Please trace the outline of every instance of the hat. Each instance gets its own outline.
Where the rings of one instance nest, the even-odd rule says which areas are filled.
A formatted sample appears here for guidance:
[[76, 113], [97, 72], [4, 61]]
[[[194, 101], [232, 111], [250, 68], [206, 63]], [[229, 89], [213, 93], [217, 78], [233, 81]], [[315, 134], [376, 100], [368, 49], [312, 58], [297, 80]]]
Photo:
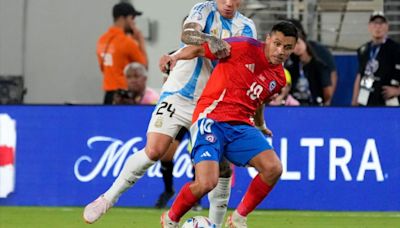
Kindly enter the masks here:
[[113, 15], [114, 19], [115, 19], [122, 16], [125, 17], [130, 15], [134, 16], [138, 16], [142, 15], [142, 12], [135, 10], [134, 6], [131, 4], [127, 2], [121, 2], [113, 6]]
[[383, 12], [381, 11], [374, 11], [371, 15], [369, 21], [370, 22], [374, 21], [377, 18], [381, 18], [386, 24], [387, 20]]

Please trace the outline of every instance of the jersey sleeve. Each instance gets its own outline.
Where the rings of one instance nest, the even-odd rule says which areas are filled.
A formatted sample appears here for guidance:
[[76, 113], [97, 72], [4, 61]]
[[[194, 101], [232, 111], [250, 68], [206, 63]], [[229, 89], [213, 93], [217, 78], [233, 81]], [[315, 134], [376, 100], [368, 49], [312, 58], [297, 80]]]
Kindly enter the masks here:
[[144, 65], [147, 65], [147, 61], [146, 57], [142, 52], [140, 49], [138, 44], [132, 40], [127, 40], [126, 45], [126, 49], [130, 58], [131, 62], [138, 62]]
[[188, 24], [189, 23], [196, 23], [201, 25], [202, 29], [206, 28], [205, 27], [206, 21], [208, 16], [212, 10], [212, 6], [211, 2], [203, 2], [196, 4], [191, 10], [187, 18], [184, 23], [184, 25]]
[[211, 60], [216, 60], [217, 58], [211, 51], [209, 48], [208, 43], [206, 42], [202, 44], [203, 49], [204, 47], [205, 54], [204, 52], [204, 57], [205, 57]]
[[250, 37], [256, 39], [257, 39], [257, 34], [254, 22], [250, 19], [248, 19], [248, 22], [244, 23], [244, 28], [241, 35], [243, 36]]

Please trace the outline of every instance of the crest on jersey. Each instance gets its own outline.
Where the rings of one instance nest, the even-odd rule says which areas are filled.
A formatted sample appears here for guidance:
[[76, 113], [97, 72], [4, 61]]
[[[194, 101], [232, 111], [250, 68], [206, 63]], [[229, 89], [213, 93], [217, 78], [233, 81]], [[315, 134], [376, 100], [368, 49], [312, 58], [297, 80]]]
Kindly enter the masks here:
[[276, 81], [274, 80], [270, 82], [269, 87], [269, 91], [272, 92], [276, 87]]
[[255, 64], [253, 63], [249, 64], [245, 64], [246, 68], [249, 69], [253, 74], [255, 70]]

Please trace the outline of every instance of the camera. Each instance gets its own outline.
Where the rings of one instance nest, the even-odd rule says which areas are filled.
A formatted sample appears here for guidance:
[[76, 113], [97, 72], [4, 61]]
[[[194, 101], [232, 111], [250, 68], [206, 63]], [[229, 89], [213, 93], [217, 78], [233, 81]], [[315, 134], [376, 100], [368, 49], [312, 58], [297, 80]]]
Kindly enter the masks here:
[[120, 96], [122, 98], [130, 99], [134, 97], [134, 96], [131, 92], [127, 90], [120, 89], [116, 91], [116, 94]]

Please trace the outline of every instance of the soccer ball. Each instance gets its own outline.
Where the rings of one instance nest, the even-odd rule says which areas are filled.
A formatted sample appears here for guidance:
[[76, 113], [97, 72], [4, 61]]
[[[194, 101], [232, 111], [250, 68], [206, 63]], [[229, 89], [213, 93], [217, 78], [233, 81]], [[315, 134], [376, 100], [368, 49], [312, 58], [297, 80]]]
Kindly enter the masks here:
[[196, 217], [192, 217], [186, 220], [182, 227], [183, 228], [216, 228], [216, 225], [211, 222], [209, 218], [202, 216], [194, 216]]

